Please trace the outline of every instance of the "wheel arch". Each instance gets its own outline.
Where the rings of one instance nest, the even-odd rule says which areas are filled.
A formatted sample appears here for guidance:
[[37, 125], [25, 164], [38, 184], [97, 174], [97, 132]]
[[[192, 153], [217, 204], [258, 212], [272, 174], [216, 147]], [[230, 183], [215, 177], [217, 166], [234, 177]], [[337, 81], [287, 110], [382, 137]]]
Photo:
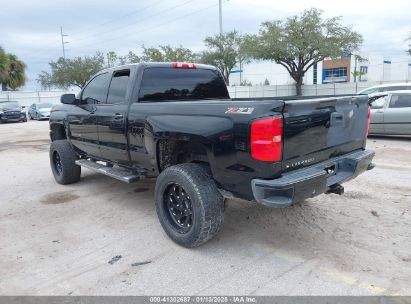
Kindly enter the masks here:
[[203, 138], [199, 138], [195, 136], [185, 136], [185, 138], [163, 138], [158, 140], [156, 144], [156, 153], [158, 172], [160, 173], [167, 168], [174, 165], [185, 163], [196, 163], [201, 164], [204, 169], [210, 174], [211, 173], [212, 153], [212, 146], [210, 142], [206, 142]]
[[50, 122], [50, 138], [52, 142], [58, 140], [62, 140], [67, 139], [67, 132], [65, 127], [63, 123]]

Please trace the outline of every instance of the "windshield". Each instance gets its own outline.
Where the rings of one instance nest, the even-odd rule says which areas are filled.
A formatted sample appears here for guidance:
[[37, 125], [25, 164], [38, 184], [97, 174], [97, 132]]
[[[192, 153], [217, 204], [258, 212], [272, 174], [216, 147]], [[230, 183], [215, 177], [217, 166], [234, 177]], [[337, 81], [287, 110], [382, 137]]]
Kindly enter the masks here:
[[7, 102], [1, 102], [0, 105], [0, 109], [6, 109], [19, 108], [20, 106], [20, 104], [16, 101], [9, 101]]
[[39, 109], [46, 108], [51, 108], [52, 106], [52, 104], [50, 103], [41, 103], [37, 105], [38, 110]]
[[374, 93], [379, 92], [379, 88], [371, 88], [364, 90], [359, 93], [361, 94], [370, 94]]

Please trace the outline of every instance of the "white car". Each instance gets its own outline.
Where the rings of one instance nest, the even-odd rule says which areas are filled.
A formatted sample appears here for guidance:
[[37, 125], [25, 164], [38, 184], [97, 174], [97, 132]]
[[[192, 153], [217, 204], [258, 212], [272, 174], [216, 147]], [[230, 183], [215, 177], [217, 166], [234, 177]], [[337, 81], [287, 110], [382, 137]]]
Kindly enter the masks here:
[[376, 93], [369, 95], [369, 100], [371, 108], [371, 117], [369, 134], [405, 135], [411, 135], [411, 90], [403, 90], [401, 91], [393, 91]]
[[384, 84], [370, 87], [360, 91], [356, 94], [367, 94], [369, 95], [374, 93], [392, 91], [407, 90], [411, 90], [411, 83], [391, 83], [387, 84]]

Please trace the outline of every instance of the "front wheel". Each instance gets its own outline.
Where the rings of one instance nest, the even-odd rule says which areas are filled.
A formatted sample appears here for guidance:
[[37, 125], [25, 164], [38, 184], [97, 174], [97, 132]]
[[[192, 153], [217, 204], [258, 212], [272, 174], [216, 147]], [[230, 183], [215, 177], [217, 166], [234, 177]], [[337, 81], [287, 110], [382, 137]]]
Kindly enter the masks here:
[[155, 199], [157, 215], [163, 228], [169, 237], [178, 244], [187, 247], [196, 247], [208, 241], [218, 234], [223, 225], [224, 219], [224, 206], [223, 199], [214, 182], [199, 165], [189, 163], [167, 167], [158, 177], [155, 189]]
[[81, 167], [75, 164], [77, 157], [71, 146], [67, 140], [56, 140], [51, 143], [49, 155], [50, 159], [50, 163], [53, 175], [55, 179], [58, 183], [63, 185], [68, 184], [74, 183], [80, 180], [81, 171]]

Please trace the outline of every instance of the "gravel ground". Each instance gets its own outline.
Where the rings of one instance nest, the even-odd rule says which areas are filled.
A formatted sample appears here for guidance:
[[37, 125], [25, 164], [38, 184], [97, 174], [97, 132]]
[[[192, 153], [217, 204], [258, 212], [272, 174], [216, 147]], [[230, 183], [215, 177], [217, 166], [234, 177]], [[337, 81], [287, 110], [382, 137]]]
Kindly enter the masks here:
[[48, 122], [31, 121], [27, 123], [0, 124], [0, 158], [1, 162], [0, 191], [0, 295], [265, 295], [411, 295], [411, 215], [411, 138], [369, 138], [368, 147], [376, 150], [376, 168], [345, 184], [346, 193], [342, 196], [322, 195], [286, 209], [274, 209], [246, 202], [228, 201], [224, 230], [217, 238], [197, 249], [185, 249], [173, 243], [163, 232], [156, 215], [153, 200], [154, 179], [129, 185], [83, 169], [81, 182], [67, 186], [56, 185], [51, 174], [48, 157]]

